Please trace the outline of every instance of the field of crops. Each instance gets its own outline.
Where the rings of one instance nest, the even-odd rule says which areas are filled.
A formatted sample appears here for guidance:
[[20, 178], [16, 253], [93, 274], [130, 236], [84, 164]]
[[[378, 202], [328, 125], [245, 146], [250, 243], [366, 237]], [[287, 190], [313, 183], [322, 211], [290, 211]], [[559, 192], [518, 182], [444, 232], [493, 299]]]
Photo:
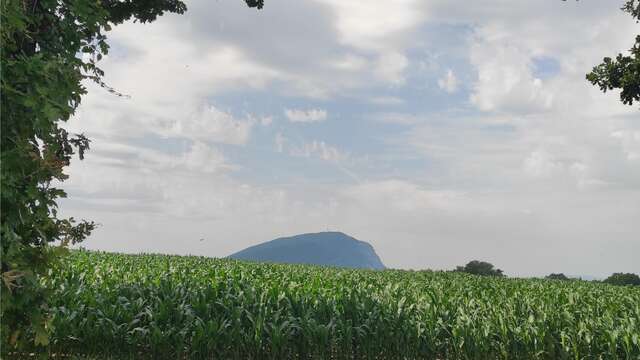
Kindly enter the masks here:
[[125, 255], [77, 251], [52, 272], [53, 302], [55, 316], [51, 352], [134, 358], [281, 359], [293, 358], [380, 359], [640, 359], [640, 289], [574, 281], [526, 280], [476, 277], [459, 273], [345, 270], [307, 266], [246, 263], [220, 259], [151, 255]]

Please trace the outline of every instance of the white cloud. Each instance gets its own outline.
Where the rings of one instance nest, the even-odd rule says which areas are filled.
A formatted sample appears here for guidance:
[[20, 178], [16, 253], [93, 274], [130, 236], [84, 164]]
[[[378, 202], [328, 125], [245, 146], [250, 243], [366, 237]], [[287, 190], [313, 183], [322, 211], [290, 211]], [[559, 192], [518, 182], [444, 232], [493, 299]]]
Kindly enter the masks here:
[[564, 164], [553, 159], [551, 155], [544, 151], [539, 150], [531, 152], [529, 156], [524, 161], [523, 165], [525, 173], [534, 177], [550, 177], [556, 172], [562, 170], [565, 168]]
[[336, 69], [348, 71], [360, 71], [366, 68], [369, 64], [369, 60], [365, 57], [352, 54], [346, 54], [345, 56], [337, 60], [333, 63]]
[[199, 171], [207, 173], [213, 173], [225, 170], [232, 168], [228, 163], [227, 165], [225, 158], [221, 152], [201, 142], [195, 142], [192, 146], [189, 152], [185, 153], [181, 160], [185, 167], [190, 171]]
[[465, 195], [451, 191], [430, 191], [422, 188], [413, 183], [401, 180], [394, 179], [373, 182], [369, 182], [349, 187], [343, 192], [348, 196], [360, 203], [365, 207], [385, 205], [387, 211], [394, 212], [411, 212], [428, 209], [441, 209], [439, 210], [451, 209], [457, 206]]
[[340, 41], [344, 44], [367, 50], [385, 50], [399, 46], [398, 37], [406, 34], [422, 21], [420, 5], [420, 1], [412, 0], [404, 0], [389, 2], [384, 1], [373, 4], [369, 1], [363, 0], [321, 0], [331, 6], [338, 16], [336, 26], [339, 32]]
[[239, 145], [245, 144], [249, 138], [252, 127], [254, 123], [251, 119], [245, 120], [240, 120], [236, 119], [230, 114], [222, 111], [213, 106], [202, 106], [186, 116], [172, 119], [166, 122], [166, 127], [157, 131], [162, 135], [169, 137], [180, 137], [205, 141], [211, 141], [230, 144]]
[[408, 60], [406, 56], [397, 52], [389, 52], [381, 55], [378, 59], [376, 66], [376, 73], [377, 77], [393, 85], [401, 85], [405, 83], [404, 72], [408, 65]]
[[438, 80], [438, 85], [441, 89], [450, 94], [455, 92], [458, 88], [458, 81], [455, 75], [452, 70], [449, 69], [443, 77]]
[[[605, 56], [629, 49], [637, 27], [631, 17], [609, 2], [528, 2], [516, 5], [504, 0], [477, 1], [462, 8], [446, 1], [431, 1], [425, 4], [425, 10], [431, 19], [450, 24], [472, 26], [473, 31], [469, 37], [469, 59], [477, 74], [470, 100], [479, 110], [506, 113], [526, 114], [564, 109], [579, 114], [611, 116], [623, 108], [615, 105], [615, 95], [606, 97], [585, 81], [584, 75]], [[551, 78], [543, 78], [537, 75], [534, 59], [551, 58], [557, 65], [556, 73]], [[588, 110], [583, 100], [597, 95], [600, 101], [588, 103]], [[619, 34], [629, 34], [628, 38]]]
[[534, 77], [532, 73], [532, 66], [531, 62], [532, 54], [500, 38], [494, 39], [495, 34], [491, 33], [492, 29], [487, 29], [482, 32], [478, 41], [471, 46], [471, 62], [478, 70], [478, 79], [474, 86], [474, 90], [470, 101], [482, 111], [499, 111], [532, 112], [545, 110], [551, 107], [553, 99], [553, 93], [546, 88], [542, 80]]
[[338, 162], [346, 158], [348, 156], [343, 153], [335, 147], [327, 144], [323, 141], [313, 140], [313, 141], [305, 143], [300, 147], [291, 146], [290, 150], [290, 155], [295, 156], [309, 158], [316, 157], [326, 161], [333, 162]]
[[159, 136], [165, 138], [186, 139], [196, 141], [212, 142], [237, 145], [245, 145], [250, 138], [253, 127], [257, 123], [267, 126], [269, 117], [258, 118], [248, 113], [244, 119], [238, 119], [228, 112], [223, 111], [215, 106], [203, 102], [185, 101], [179, 104], [159, 104], [155, 106], [152, 102], [122, 99], [106, 94], [94, 86], [89, 86], [90, 93], [83, 100], [82, 105], [73, 117], [65, 126], [69, 131], [86, 133], [90, 137], [99, 137], [103, 138], [124, 137], [134, 139], [147, 136]]
[[[165, 172], [220, 173], [233, 169], [219, 150], [204, 143], [196, 141], [190, 145], [188, 149], [184, 146], [184, 151], [180, 153], [168, 153], [141, 146], [119, 143], [100, 141], [93, 145], [90, 153], [92, 161], [103, 166], [110, 167], [136, 169], [147, 174]], [[83, 161], [78, 164], [85, 164]]]
[[[111, 50], [111, 54], [99, 65], [105, 70], [107, 82], [128, 95], [136, 102], [146, 101], [171, 106], [185, 101], [193, 101], [212, 94], [240, 88], [262, 89], [268, 83], [283, 76], [279, 71], [246, 56], [242, 50], [232, 44], [219, 44], [215, 47], [208, 47], [197, 41], [185, 41], [179, 37], [180, 32], [170, 20], [174, 16], [169, 16], [151, 24], [143, 26], [136, 23], [127, 23], [117, 26], [109, 35], [110, 41], [116, 45]], [[188, 20], [183, 17], [179, 21]]]
[[620, 140], [622, 147], [626, 157], [629, 161], [640, 160], [640, 131], [624, 130], [618, 130], [611, 133], [611, 137], [615, 138]]
[[288, 120], [291, 122], [307, 123], [314, 122], [320, 122], [326, 120], [327, 116], [326, 110], [318, 109], [298, 110], [300, 109], [285, 109], [284, 113]]
[[[290, 3], [276, 0], [261, 10], [247, 9], [242, 4], [197, 0], [189, 3], [189, 11], [183, 16], [166, 16], [143, 30], [128, 26], [127, 33], [116, 40], [144, 55], [131, 61], [131, 71], [139, 71], [147, 79], [137, 86], [153, 86], [153, 91], [160, 93], [169, 86], [176, 86], [190, 92], [202, 90], [211, 93], [241, 88], [261, 89], [278, 83], [277, 93], [323, 99], [347, 93], [354, 89], [390, 84], [395, 85], [402, 84], [400, 73], [406, 61], [405, 50], [414, 45], [413, 36], [423, 19], [419, 1], [409, 0], [373, 4], [362, 0], [346, 1], [326, 0]], [[168, 69], [157, 81], [151, 76], [159, 67]], [[120, 34], [120, 28], [115, 29], [113, 39]], [[162, 58], [161, 65], [151, 62]]]

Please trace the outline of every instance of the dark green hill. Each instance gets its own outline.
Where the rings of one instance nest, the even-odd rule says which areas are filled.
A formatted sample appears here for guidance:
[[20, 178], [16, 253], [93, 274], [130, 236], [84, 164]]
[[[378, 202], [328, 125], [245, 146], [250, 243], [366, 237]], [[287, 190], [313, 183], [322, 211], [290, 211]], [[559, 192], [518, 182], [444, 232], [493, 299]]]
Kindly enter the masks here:
[[328, 266], [374, 269], [384, 269], [385, 267], [371, 245], [363, 241], [358, 240], [341, 232], [321, 232], [304, 234], [288, 237], [283, 237], [250, 247], [229, 256], [234, 259], [269, 262], [310, 264]]

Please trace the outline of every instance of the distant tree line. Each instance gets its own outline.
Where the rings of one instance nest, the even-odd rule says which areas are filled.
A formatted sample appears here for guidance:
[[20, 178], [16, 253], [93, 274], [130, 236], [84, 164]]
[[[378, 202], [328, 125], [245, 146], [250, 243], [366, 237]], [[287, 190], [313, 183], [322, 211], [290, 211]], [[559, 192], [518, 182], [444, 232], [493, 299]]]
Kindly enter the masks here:
[[571, 280], [571, 279], [562, 273], [551, 273], [550, 275], [546, 276], [546, 279], [555, 280], [560, 280], [564, 281]]
[[[502, 270], [497, 268], [492, 264], [488, 262], [476, 260], [472, 260], [465, 265], [456, 267], [455, 272], [460, 272], [482, 276], [488, 276], [503, 277], [505, 276]], [[624, 286], [640, 286], [640, 276], [633, 273], [614, 273], [602, 282], [613, 285]], [[579, 279], [573, 279], [562, 273], [551, 273], [544, 279], [553, 280], [567, 281], [574, 280], [581, 280]]]

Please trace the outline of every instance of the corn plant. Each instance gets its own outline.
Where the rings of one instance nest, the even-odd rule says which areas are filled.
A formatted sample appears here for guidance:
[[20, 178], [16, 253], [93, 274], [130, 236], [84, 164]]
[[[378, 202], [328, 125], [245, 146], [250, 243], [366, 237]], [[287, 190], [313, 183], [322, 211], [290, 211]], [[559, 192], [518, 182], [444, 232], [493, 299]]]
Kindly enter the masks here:
[[381, 271], [355, 270], [312, 266], [242, 262], [225, 259], [155, 255], [130, 255], [75, 251], [42, 282], [53, 291], [54, 330], [49, 351], [53, 353], [121, 358], [258, 359], [628, 359], [640, 359], [640, 289], [579, 281], [564, 282], [539, 279], [482, 278], [460, 273], [446, 272], [389, 270]]

